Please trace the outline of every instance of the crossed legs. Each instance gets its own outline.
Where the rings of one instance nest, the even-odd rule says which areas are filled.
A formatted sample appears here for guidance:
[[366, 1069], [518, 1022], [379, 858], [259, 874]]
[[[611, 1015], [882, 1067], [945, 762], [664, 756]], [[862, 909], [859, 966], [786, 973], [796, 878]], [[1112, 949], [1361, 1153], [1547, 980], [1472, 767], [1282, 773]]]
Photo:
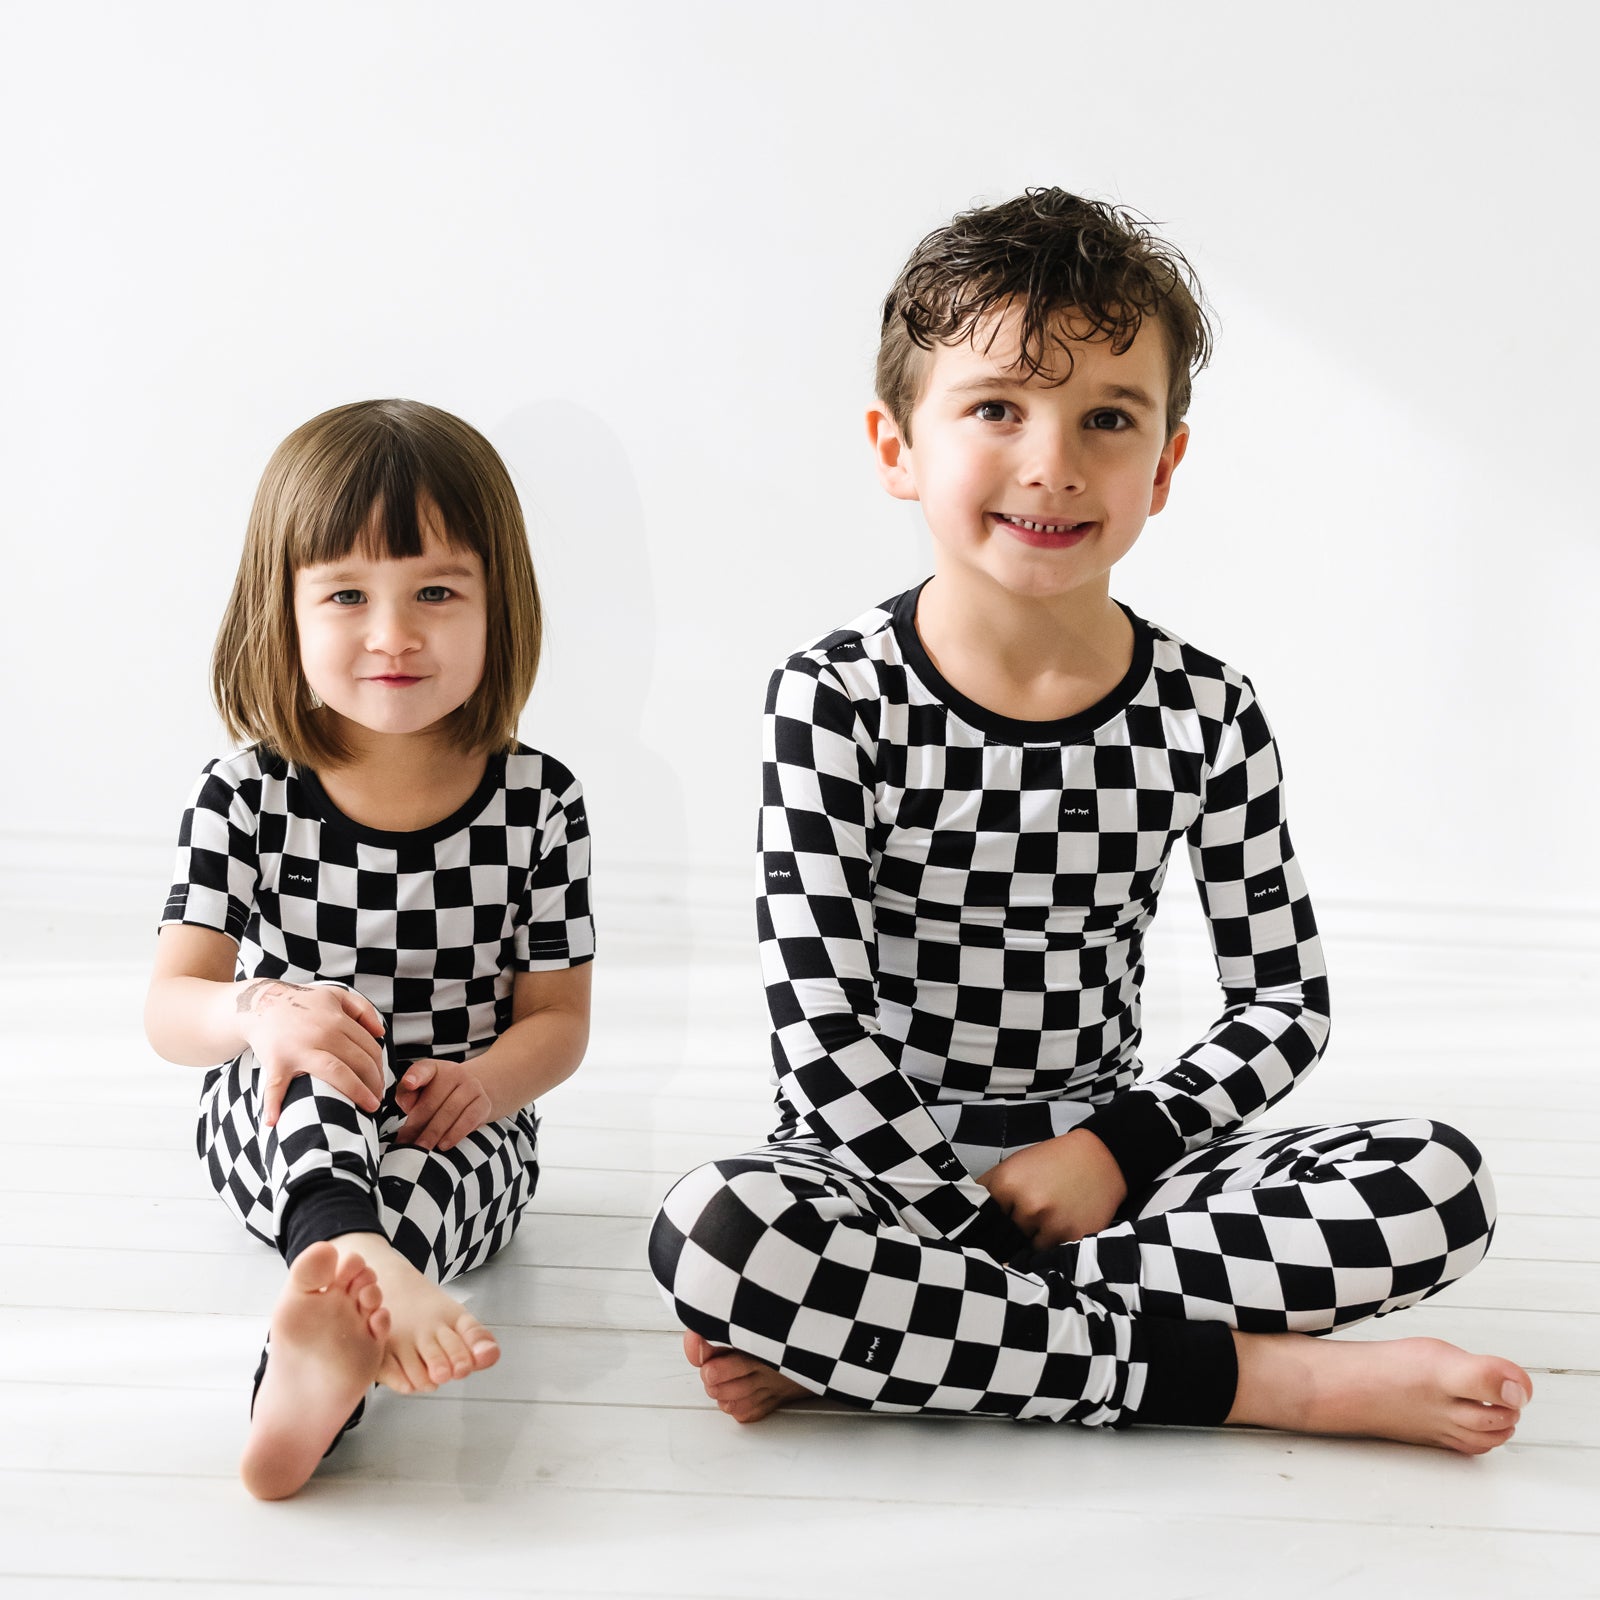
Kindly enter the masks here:
[[791, 1142], [696, 1170], [669, 1194], [652, 1234], [652, 1266], [689, 1333], [684, 1346], [714, 1399], [739, 1420], [754, 1421], [800, 1393], [816, 1393], [877, 1409], [958, 1411], [1122, 1425], [1132, 1422], [1236, 1422], [1320, 1432], [1376, 1434], [1478, 1453], [1508, 1439], [1532, 1385], [1520, 1366], [1427, 1339], [1350, 1343], [1306, 1336], [1415, 1304], [1481, 1260], [1493, 1229], [1494, 1195], [1478, 1151], [1455, 1130], [1418, 1120], [1233, 1135], [1177, 1162], [1104, 1233], [1008, 1267], [950, 1242], [910, 1234], [884, 1194], [811, 1143]]

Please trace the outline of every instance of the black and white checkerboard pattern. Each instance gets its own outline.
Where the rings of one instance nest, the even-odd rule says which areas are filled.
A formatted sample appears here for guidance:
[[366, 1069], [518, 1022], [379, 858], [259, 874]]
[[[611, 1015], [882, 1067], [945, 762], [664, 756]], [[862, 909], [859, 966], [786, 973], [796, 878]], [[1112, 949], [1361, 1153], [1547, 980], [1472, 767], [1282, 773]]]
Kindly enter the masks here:
[[174, 882], [162, 920], [211, 927], [239, 941], [238, 975], [304, 983], [332, 979], [349, 982], [383, 1013], [392, 1045], [401, 1061], [434, 1056], [458, 1059], [481, 1052], [508, 1025], [514, 972], [560, 969], [593, 957], [594, 937], [588, 890], [589, 836], [581, 786], [562, 764], [534, 750], [491, 757], [480, 788], [459, 812], [428, 829], [402, 834], [369, 829], [341, 815], [313, 775], [256, 748], [208, 764], [183, 819]]
[[[1496, 1211], [1493, 1189], [1479, 1153], [1460, 1133], [1439, 1123], [1408, 1120], [1223, 1135], [1179, 1159], [1100, 1234], [1004, 1265], [982, 1250], [911, 1231], [891, 1189], [803, 1136], [703, 1166], [675, 1185], [656, 1220], [650, 1246], [652, 1269], [683, 1324], [771, 1365], [815, 1393], [878, 1410], [960, 1412], [1110, 1425], [1179, 1419], [1139, 1412], [1161, 1345], [1141, 1337], [1153, 1324], [1214, 1322], [1252, 1332], [1324, 1331], [1414, 1304], [1471, 1269], [1487, 1250]], [[1162, 1375], [1167, 1393], [1212, 1379], [1188, 1369]], [[1231, 1403], [1231, 1384], [1219, 1393], [1215, 1422]]]
[[319, 1185], [339, 1184], [351, 1189], [346, 1217], [368, 1216], [364, 1227], [341, 1231], [380, 1231], [425, 1276], [442, 1283], [487, 1260], [509, 1240], [538, 1183], [537, 1120], [531, 1108], [477, 1129], [451, 1150], [427, 1150], [394, 1142], [403, 1117], [393, 1099], [396, 1076], [389, 1050], [384, 1051], [384, 1094], [377, 1114], [364, 1112], [340, 1092], [308, 1074], [292, 1079], [276, 1127], [264, 1125], [256, 1064], [250, 1052], [208, 1075], [200, 1109], [197, 1146], [216, 1192], [252, 1234], [277, 1248], [284, 1244], [283, 1216], [288, 1203]]
[[[759, 930], [783, 1120], [775, 1138], [811, 1137], [854, 1172], [878, 1180], [914, 1233], [995, 1243], [1003, 1218], [960, 1192], [965, 1168], [928, 1108], [967, 1102], [1075, 1102], [1137, 1188], [1182, 1155], [1232, 1130], [1282, 1097], [1318, 1057], [1328, 1034], [1326, 978], [1314, 920], [1285, 824], [1278, 753], [1248, 679], [1173, 635], [1132, 616], [1137, 648], [1128, 676], [1103, 703], [1059, 724], [1016, 723], [971, 704], [940, 677], [916, 636], [912, 590], [790, 658], [773, 676], [767, 701]], [[1141, 952], [1174, 844], [1186, 838], [1214, 944], [1225, 1009], [1211, 1029], [1176, 1061], [1139, 1070]]]

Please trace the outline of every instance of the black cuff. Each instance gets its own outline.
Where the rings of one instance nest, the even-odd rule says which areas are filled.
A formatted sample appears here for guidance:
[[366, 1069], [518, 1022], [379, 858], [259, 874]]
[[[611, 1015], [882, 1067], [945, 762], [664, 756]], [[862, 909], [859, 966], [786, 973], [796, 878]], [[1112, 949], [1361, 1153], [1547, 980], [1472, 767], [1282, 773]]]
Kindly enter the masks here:
[[291, 1264], [309, 1245], [353, 1232], [383, 1233], [375, 1198], [366, 1188], [322, 1170], [311, 1175], [287, 1196], [279, 1226], [278, 1245], [286, 1264]]
[[1224, 1423], [1236, 1397], [1238, 1370], [1233, 1331], [1229, 1324], [1137, 1316], [1133, 1319], [1130, 1361], [1145, 1363], [1146, 1377], [1142, 1399], [1131, 1415], [1132, 1422], [1174, 1425], [1217, 1426]]
[[976, 1209], [972, 1221], [952, 1237], [952, 1242], [962, 1247], [972, 1247], [983, 1251], [1002, 1264], [1009, 1263], [1021, 1254], [1034, 1248], [1030, 1239], [1017, 1226], [992, 1197], [987, 1197]]
[[1119, 1165], [1130, 1194], [1149, 1188], [1158, 1174], [1178, 1159], [1184, 1153], [1184, 1141], [1153, 1095], [1146, 1091], [1134, 1090], [1095, 1110], [1080, 1126], [1096, 1135], [1106, 1146]]

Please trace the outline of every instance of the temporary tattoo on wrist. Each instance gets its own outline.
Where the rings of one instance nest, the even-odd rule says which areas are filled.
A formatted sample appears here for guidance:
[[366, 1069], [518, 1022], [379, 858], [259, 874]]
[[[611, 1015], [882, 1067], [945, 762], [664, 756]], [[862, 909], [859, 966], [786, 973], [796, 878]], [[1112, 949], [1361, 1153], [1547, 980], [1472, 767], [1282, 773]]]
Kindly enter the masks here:
[[266, 998], [265, 992], [276, 989], [292, 990], [296, 987], [277, 979], [265, 978], [258, 978], [245, 985], [236, 995], [236, 1012], [242, 1014], [258, 1010], [258, 1003]]

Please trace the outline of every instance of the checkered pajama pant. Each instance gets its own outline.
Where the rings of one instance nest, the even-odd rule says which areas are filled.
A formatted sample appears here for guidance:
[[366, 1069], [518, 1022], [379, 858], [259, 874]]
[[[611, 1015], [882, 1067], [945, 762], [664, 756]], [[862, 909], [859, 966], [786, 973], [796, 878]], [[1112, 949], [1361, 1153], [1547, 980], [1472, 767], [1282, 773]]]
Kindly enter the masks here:
[[1236, 1369], [1229, 1330], [1324, 1332], [1415, 1304], [1470, 1270], [1486, 1253], [1496, 1212], [1492, 1183], [1478, 1150], [1457, 1130], [1426, 1120], [1412, 1119], [1239, 1133], [1219, 1138], [1168, 1167], [1104, 1232], [1004, 1264], [975, 1248], [910, 1232], [880, 1185], [849, 1171], [813, 1140], [791, 1140], [695, 1169], [668, 1193], [649, 1244], [653, 1271], [683, 1324], [768, 1364], [816, 1394], [877, 1410], [970, 1413], [1123, 1426], [1133, 1422], [1221, 1423], [1232, 1406]]
[[[348, 1232], [380, 1232], [426, 1277], [441, 1284], [486, 1261], [509, 1241], [537, 1185], [536, 1118], [531, 1110], [482, 1126], [447, 1152], [394, 1144], [394, 1136], [404, 1119], [393, 1097], [398, 1074], [384, 1047], [384, 1094], [377, 1114], [360, 1111], [345, 1095], [307, 1074], [291, 1079], [276, 1127], [265, 1127], [253, 1054], [249, 1052], [209, 1075], [202, 1095], [197, 1143], [212, 1185], [249, 1232], [293, 1259], [312, 1243]], [[254, 1380], [258, 1388], [268, 1358], [265, 1350]]]

